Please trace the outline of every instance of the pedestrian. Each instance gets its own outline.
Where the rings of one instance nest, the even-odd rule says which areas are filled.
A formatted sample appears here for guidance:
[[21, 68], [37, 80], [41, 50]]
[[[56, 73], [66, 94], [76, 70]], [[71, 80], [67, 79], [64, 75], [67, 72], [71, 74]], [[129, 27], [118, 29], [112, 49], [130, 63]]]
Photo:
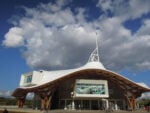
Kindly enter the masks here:
[[3, 113], [8, 113], [8, 111], [5, 107]]

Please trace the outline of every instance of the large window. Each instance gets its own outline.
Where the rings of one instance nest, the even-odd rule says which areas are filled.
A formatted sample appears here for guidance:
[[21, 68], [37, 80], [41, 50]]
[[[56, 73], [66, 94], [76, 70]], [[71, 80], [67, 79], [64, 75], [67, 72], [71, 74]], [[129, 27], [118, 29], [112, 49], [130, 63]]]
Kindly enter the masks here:
[[108, 94], [108, 85], [106, 80], [91, 80], [80, 79], [76, 80], [76, 82], [74, 90], [74, 96], [77, 97], [106, 97], [110, 96]]
[[23, 82], [27, 83], [31, 83], [32, 81], [32, 75], [26, 75], [25, 77], [25, 81]]

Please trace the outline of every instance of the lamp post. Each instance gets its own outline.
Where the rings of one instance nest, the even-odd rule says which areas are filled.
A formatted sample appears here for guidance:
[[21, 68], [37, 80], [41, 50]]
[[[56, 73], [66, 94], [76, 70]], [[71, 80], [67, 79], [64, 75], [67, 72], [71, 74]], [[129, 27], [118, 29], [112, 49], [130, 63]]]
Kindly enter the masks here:
[[74, 92], [71, 92], [72, 102], [72, 110], [75, 110], [75, 106], [74, 99]]

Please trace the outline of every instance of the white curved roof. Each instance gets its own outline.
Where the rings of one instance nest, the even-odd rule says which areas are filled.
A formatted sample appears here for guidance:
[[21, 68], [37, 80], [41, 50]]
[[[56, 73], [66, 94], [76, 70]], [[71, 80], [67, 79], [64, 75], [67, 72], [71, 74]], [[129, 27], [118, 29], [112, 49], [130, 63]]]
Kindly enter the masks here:
[[90, 62], [85, 65], [79, 68], [66, 70], [52, 71], [43, 71], [44, 75], [42, 80], [41, 80], [40, 84], [46, 83], [57, 79], [65, 76], [74, 72], [79, 71], [86, 69], [101, 69], [105, 70], [104, 66], [99, 62]]
[[136, 83], [139, 85], [146, 88], [150, 88], [144, 83]]
[[[138, 84], [131, 80], [129, 80], [129, 79], [122, 76], [114, 72], [110, 71], [106, 69], [105, 68], [101, 62], [89, 62], [83, 66], [80, 67], [75, 69], [62, 70], [50, 71], [41, 71], [37, 73], [40, 73], [42, 75], [42, 79], [41, 77], [38, 82], [34, 86], [22, 87], [18, 88], [13, 92], [13, 96], [22, 96], [22, 94], [23, 92], [28, 90], [29, 92], [34, 90], [34, 91], [38, 88], [42, 86], [42, 87], [47, 86], [45, 85], [51, 83], [55, 81], [71, 75], [76, 72], [87, 72], [84, 70], [88, 70], [92, 69], [97, 70], [98, 74], [100, 72], [101, 74], [101, 72], [108, 77], [112, 78], [110, 79], [116, 79], [114, 80], [118, 81], [119, 85], [121, 86], [123, 84], [129, 85], [129, 90], [130, 88], [131, 87], [136, 90], [142, 90], [140, 91], [145, 92], [150, 91], [150, 88], [148, 87], [143, 86]], [[35, 76], [38, 77], [38, 75]]]
[[20, 90], [24, 90], [29, 89], [29, 90], [33, 88], [33, 89], [39, 87], [39, 86], [43, 86], [48, 83], [50, 83], [54, 81], [62, 78], [67, 76], [71, 74], [79, 71], [91, 69], [98, 70], [98, 72], [102, 72], [109, 76], [110, 75], [111, 75], [110, 78], [113, 79], [117, 80], [120, 84], [124, 83], [128, 85], [133, 84], [133, 88], [138, 87], [143, 91], [150, 91], [150, 89], [148, 87], [142, 86], [130, 80], [129, 79], [122, 76], [114, 72], [110, 71], [106, 69], [105, 68], [101, 62], [100, 63], [98, 52], [98, 47], [96, 47], [96, 48], [91, 54], [89, 58], [89, 62], [84, 65], [78, 68], [65, 70], [48, 71], [40, 71], [36, 73], [34, 77], [37, 78], [36, 81], [36, 83], [32, 83], [35, 85], [26, 86], [26, 87], [21, 86], [21, 87], [16, 89], [13, 94], [14, 95], [18, 95], [16, 94], [20, 92]]
[[43, 77], [42, 77], [40, 81], [37, 82], [39, 83], [33, 86], [27, 87], [19, 87], [22, 88], [26, 88], [24, 89], [29, 88], [31, 88], [36, 87], [41, 85], [55, 80], [61, 78], [74, 72], [75, 72], [87, 69], [97, 69], [106, 70], [102, 63], [100, 62], [88, 62], [88, 63], [81, 67], [73, 69], [63, 70], [49, 71], [42, 71], [41, 73]]
[[105, 68], [101, 62], [88, 62], [88, 63], [78, 68], [65, 70], [48, 71], [43, 71], [41, 72], [42, 76], [41, 80], [39, 81], [38, 82], [36, 85], [28, 87], [21, 87], [19, 88], [28, 89], [36, 87], [43, 85], [47, 83], [49, 83], [58, 79], [66, 76], [75, 72], [84, 70], [89, 69], [97, 69], [104, 70], [110, 73], [116, 74], [117, 76], [125, 79], [135, 84], [144, 88], [148, 88], [148, 89], [150, 88], [143, 85], [137, 83], [127, 78], [116, 73], [106, 69]]

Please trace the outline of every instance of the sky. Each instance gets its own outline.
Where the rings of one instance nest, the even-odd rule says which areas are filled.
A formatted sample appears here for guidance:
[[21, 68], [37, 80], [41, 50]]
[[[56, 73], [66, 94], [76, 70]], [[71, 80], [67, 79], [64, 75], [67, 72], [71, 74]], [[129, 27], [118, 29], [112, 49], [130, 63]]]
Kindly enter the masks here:
[[100, 61], [102, 62], [106, 69], [114, 71], [130, 79], [135, 82], [144, 83], [148, 86], [150, 86], [150, 15], [150, 0], [77, 0], [8, 0], [1, 0], [0, 4], [0, 72], [1, 79], [0, 80], [0, 96], [5, 95], [10, 95], [15, 88], [19, 87], [19, 83], [21, 74], [36, 70], [55, 70], [75, 68], [86, 64], [91, 53], [95, 48], [95, 39], [98, 38]]

